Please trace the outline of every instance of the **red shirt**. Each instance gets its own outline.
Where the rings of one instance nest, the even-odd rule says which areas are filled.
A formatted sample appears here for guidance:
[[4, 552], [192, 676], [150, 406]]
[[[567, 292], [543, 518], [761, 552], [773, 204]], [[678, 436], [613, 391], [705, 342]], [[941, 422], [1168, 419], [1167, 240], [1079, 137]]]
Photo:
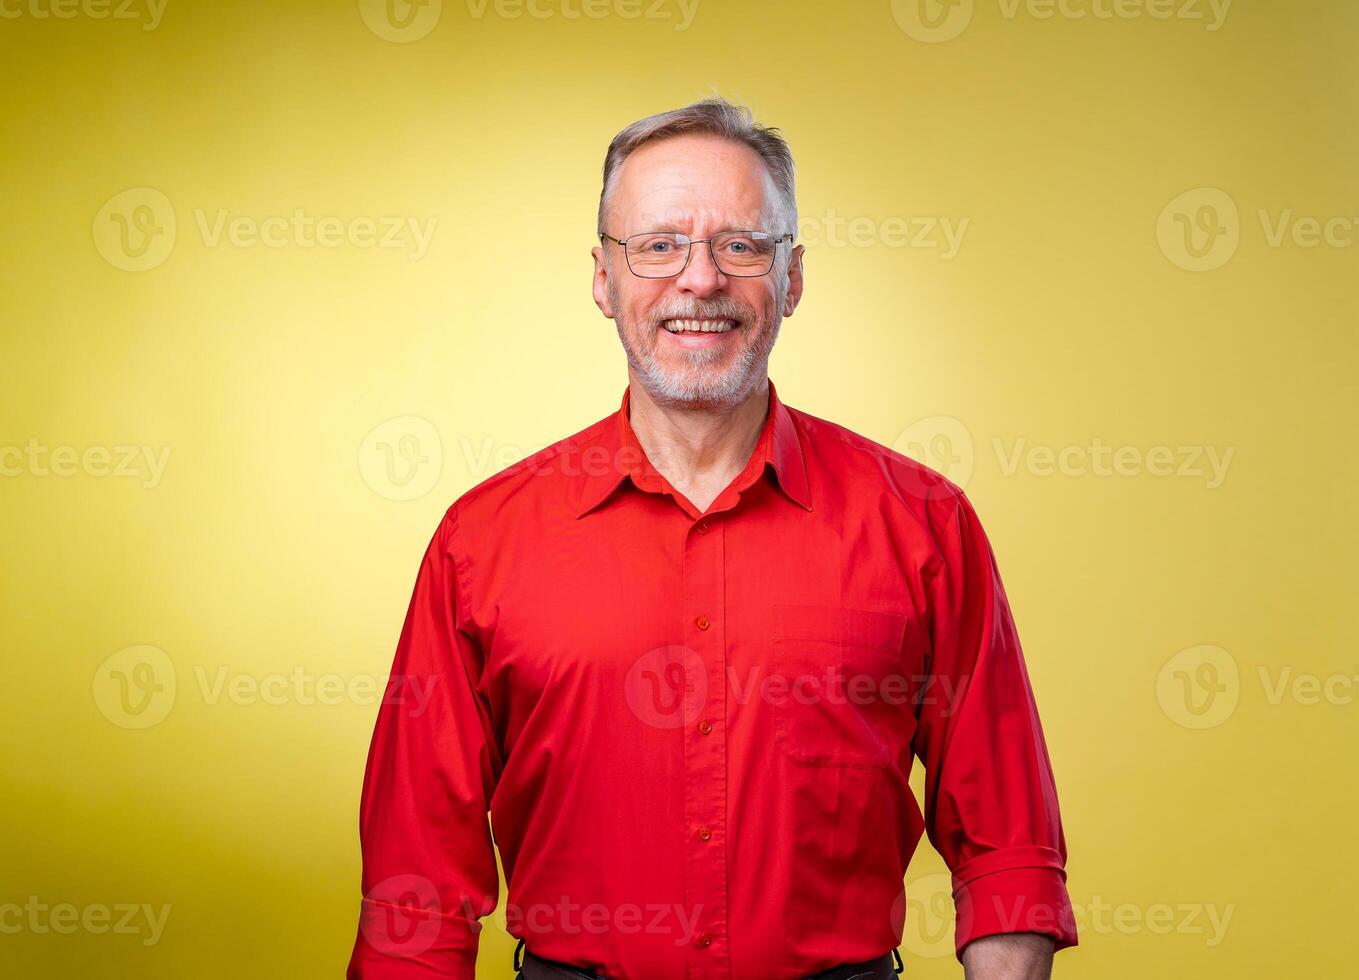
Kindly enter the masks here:
[[[507, 928], [537, 954], [616, 977], [652, 980], [799, 976], [884, 954], [900, 943], [904, 918], [903, 877], [923, 830], [951, 869], [958, 913], [956, 945], [999, 932], [1045, 931], [1063, 948], [1078, 941], [1065, 885], [1065, 847], [1054, 781], [1019, 642], [988, 540], [963, 491], [932, 470], [835, 424], [784, 406], [770, 383], [767, 419], [745, 470], [701, 513], [650, 465], [629, 424], [627, 391], [619, 411], [482, 482], [450, 506], [424, 555], [372, 741], [361, 803], [364, 901], [349, 978], [473, 978], [479, 923], [497, 905], [499, 889], [489, 815], [507, 879]], [[926, 767], [923, 815], [907, 783], [914, 756]]]

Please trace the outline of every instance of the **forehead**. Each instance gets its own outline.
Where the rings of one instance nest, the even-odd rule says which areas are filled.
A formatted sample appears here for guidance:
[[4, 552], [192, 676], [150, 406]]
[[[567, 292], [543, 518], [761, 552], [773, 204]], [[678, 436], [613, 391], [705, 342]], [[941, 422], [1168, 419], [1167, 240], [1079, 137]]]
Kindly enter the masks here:
[[755, 151], [740, 143], [707, 134], [674, 136], [645, 144], [626, 158], [619, 170], [609, 207], [626, 234], [642, 230], [684, 230], [699, 233], [763, 223], [778, 197], [766, 165]]

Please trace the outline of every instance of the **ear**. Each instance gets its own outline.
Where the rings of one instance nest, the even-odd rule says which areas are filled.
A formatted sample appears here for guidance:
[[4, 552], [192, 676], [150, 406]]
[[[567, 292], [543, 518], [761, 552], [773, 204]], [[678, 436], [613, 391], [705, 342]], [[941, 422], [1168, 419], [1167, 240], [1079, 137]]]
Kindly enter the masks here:
[[591, 252], [594, 262], [593, 289], [593, 297], [604, 316], [611, 319], [616, 315], [609, 297], [608, 282], [609, 271], [606, 257], [602, 246], [596, 246]]
[[787, 271], [788, 279], [788, 287], [784, 303], [782, 314], [785, 318], [792, 315], [800, 301], [804, 286], [803, 259], [805, 246], [797, 245], [791, 252]]

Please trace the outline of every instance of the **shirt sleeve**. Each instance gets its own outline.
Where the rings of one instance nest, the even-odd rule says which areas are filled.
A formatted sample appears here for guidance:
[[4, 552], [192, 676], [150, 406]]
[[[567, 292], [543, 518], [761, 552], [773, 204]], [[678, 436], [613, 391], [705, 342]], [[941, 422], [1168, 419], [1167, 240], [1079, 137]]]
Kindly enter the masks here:
[[927, 573], [930, 647], [929, 681], [920, 700], [914, 747], [926, 770], [925, 817], [929, 838], [950, 869], [956, 910], [955, 944], [957, 956], [971, 940], [999, 933], [1038, 932], [1054, 938], [1058, 949], [1077, 945], [1077, 933], [1065, 882], [1066, 850], [1053, 774], [1015, 626], [989, 542], [969, 500], [960, 491], [931, 500], [932, 521], [942, 557]]
[[488, 709], [476, 689], [484, 661], [474, 639], [464, 630], [465, 566], [454, 557], [458, 514], [451, 508], [435, 533], [420, 567], [370, 746], [360, 805], [363, 895], [357, 936], [347, 974], [348, 980], [474, 979], [480, 918], [494, 910], [498, 897], [498, 875], [486, 811], [502, 765]]

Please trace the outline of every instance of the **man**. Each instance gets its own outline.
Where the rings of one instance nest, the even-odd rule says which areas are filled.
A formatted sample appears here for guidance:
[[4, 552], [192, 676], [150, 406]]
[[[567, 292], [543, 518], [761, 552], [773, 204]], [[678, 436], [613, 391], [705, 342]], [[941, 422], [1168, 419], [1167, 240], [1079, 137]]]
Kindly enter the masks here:
[[[766, 373], [770, 350], [805, 288], [790, 151], [777, 131], [755, 125], [747, 111], [715, 98], [633, 123], [607, 150], [594, 261], [594, 300], [615, 323], [628, 360], [628, 384], [617, 412], [484, 481], [450, 506], [424, 557], [371, 746], [361, 808], [364, 900], [350, 978], [473, 978], [479, 921], [499, 899], [491, 826], [508, 881], [507, 926], [525, 948], [523, 978], [891, 978], [904, 918], [903, 875], [923, 830], [952, 870], [958, 954], [971, 980], [1049, 977], [1053, 950], [1077, 943], [1064, 877], [1065, 848], [1055, 787], [1018, 639], [988, 541], [964, 493], [938, 474], [843, 428], [782, 405]], [[926, 766], [923, 815], [907, 784], [913, 755]], [[398, 693], [418, 680], [434, 693], [417, 704]]]

